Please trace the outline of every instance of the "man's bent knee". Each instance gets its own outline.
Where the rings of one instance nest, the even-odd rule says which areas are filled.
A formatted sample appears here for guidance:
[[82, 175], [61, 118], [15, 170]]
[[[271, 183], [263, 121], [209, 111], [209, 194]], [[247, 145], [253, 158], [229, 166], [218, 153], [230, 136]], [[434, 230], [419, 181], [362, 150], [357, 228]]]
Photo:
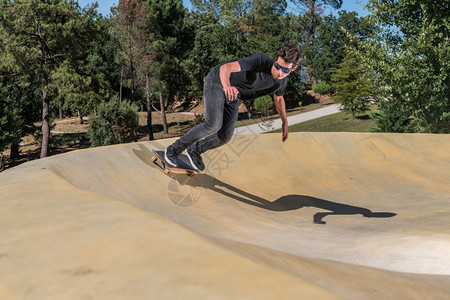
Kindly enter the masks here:
[[233, 131], [231, 134], [223, 134], [219, 135], [219, 139], [221, 143], [221, 145], [223, 145], [229, 143], [232, 139], [233, 135]]
[[207, 133], [209, 135], [213, 134], [219, 131], [222, 125], [220, 122], [206, 122], [204, 128], [205, 133]]

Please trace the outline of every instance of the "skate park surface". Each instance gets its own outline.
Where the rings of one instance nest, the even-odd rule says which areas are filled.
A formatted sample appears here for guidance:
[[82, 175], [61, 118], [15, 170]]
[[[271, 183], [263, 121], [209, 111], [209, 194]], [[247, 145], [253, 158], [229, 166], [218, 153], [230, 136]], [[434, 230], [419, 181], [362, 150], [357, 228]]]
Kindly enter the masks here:
[[267, 299], [449, 299], [450, 292], [450, 135], [350, 133], [292, 133], [285, 143], [281, 143], [281, 134], [236, 135], [228, 145], [204, 154], [207, 171], [194, 177], [179, 175], [166, 176], [151, 161], [152, 149], [164, 149], [173, 139], [120, 145], [82, 150], [30, 162], [0, 173], [0, 299]]

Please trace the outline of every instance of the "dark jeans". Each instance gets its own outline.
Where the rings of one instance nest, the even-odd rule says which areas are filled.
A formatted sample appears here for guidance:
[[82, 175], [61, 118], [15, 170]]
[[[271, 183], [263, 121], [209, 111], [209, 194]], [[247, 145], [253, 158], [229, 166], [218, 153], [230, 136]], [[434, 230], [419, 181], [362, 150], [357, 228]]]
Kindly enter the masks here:
[[232, 101], [226, 100], [222, 85], [213, 79], [212, 72], [206, 78], [204, 86], [204, 96], [205, 118], [204, 123], [199, 124], [192, 128], [184, 135], [177, 140], [172, 146], [175, 153], [180, 154], [191, 145], [193, 150], [199, 153], [203, 153], [209, 150], [222, 146], [230, 141], [233, 135], [238, 116], [239, 102], [239, 98]]

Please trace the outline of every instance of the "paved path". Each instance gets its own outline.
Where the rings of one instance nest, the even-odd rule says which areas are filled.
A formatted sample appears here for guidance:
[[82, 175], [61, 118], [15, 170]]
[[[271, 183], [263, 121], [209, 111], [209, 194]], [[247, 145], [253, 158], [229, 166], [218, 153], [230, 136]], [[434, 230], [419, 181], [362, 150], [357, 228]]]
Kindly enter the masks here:
[[[340, 112], [339, 108], [339, 104], [333, 104], [322, 108], [308, 112], [302, 113], [288, 117], [288, 124], [292, 125], [308, 121], [314, 119], [333, 114]], [[241, 134], [245, 135], [252, 134], [258, 134], [278, 129], [282, 127], [282, 123], [280, 118], [276, 118], [270, 126], [269, 130], [261, 123], [254, 124], [246, 126], [239, 127], [235, 129], [235, 134]]]

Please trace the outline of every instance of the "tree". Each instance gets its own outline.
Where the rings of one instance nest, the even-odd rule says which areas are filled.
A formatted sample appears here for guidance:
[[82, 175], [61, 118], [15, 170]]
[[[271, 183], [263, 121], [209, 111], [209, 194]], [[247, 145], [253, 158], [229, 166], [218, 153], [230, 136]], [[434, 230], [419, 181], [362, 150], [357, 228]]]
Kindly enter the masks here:
[[259, 30], [256, 25], [255, 14], [250, 2], [246, 0], [226, 1], [216, 0], [218, 1], [192, 0], [194, 8], [189, 14], [187, 20], [188, 31], [195, 32], [192, 38], [192, 47], [188, 53], [187, 58], [184, 64], [192, 83], [191, 89], [195, 92], [199, 92], [203, 91], [203, 82], [210, 69], [219, 63], [247, 55], [253, 52], [254, 42], [260, 43], [260, 40], [249, 41], [250, 36], [259, 34]]
[[317, 37], [317, 27], [321, 24], [322, 20], [321, 15], [324, 11], [323, 7], [328, 5], [338, 10], [342, 5], [342, 0], [291, 0], [300, 10], [306, 11], [305, 15], [303, 16], [301, 25], [300, 26], [300, 30], [303, 34], [300, 41], [302, 45], [301, 49], [304, 57], [303, 63], [307, 70], [308, 74], [308, 79], [313, 82], [317, 82], [317, 78], [315, 72], [314, 58], [320, 50], [318, 46]]
[[36, 79], [26, 74], [21, 74], [19, 66], [14, 63], [14, 57], [11, 52], [7, 50], [9, 45], [2, 41], [7, 41], [6, 31], [3, 27], [0, 21], [0, 100], [1, 104], [0, 117], [3, 123], [0, 127], [2, 132], [1, 137], [2, 151], [10, 145], [10, 158], [18, 158], [20, 154], [19, 151], [19, 144], [22, 137], [28, 134], [33, 134], [36, 130], [35, 123], [40, 121], [40, 110], [39, 95], [40, 91], [37, 89], [32, 89]]
[[[146, 38], [145, 33], [147, 8], [147, 4], [140, 0], [121, 0], [116, 8], [113, 10], [114, 14], [112, 20], [112, 33], [118, 47], [117, 56], [117, 60], [122, 69], [121, 72], [121, 85], [123, 81], [124, 71], [124, 66], [129, 73], [130, 85], [130, 97], [132, 102], [135, 102], [138, 78], [137, 77], [137, 69], [141, 62], [143, 57], [142, 40]], [[120, 99], [122, 101], [122, 93]]]
[[97, 115], [92, 115], [90, 118], [90, 123], [88, 129], [88, 133], [90, 140], [92, 146], [101, 146], [122, 143], [134, 136], [135, 131], [139, 125], [139, 116], [137, 112], [138, 109], [136, 105], [130, 104], [124, 101], [121, 102], [117, 99], [112, 99], [112, 101], [103, 103], [99, 105]]
[[52, 109], [56, 109], [57, 104], [61, 119], [64, 111], [71, 115], [77, 114], [80, 119], [80, 123], [83, 124], [83, 116], [89, 115], [101, 102], [110, 97], [112, 91], [110, 82], [111, 78], [110, 64], [107, 59], [111, 56], [107, 53], [106, 32], [106, 22], [102, 17], [98, 16], [95, 5], [83, 9], [83, 13], [86, 18], [87, 35], [83, 36], [83, 48], [75, 48], [70, 54], [70, 56], [61, 61], [50, 73], [49, 92], [56, 96], [53, 98], [59, 102], [53, 101]]
[[281, 16], [285, 14], [287, 3], [283, 0], [254, 0], [252, 4], [251, 10], [242, 18], [241, 27], [242, 36], [241, 40], [245, 42], [241, 44], [242, 52], [242, 56], [246, 56], [259, 51], [275, 58], [278, 49], [285, 42], [290, 40], [294, 42], [292, 38], [284, 34], [285, 29], [282, 24]]
[[332, 75], [334, 86], [336, 92], [334, 100], [342, 104], [342, 110], [348, 113], [351, 113], [354, 119], [357, 113], [367, 111], [373, 98], [375, 89], [367, 72], [363, 64], [355, 57], [353, 53], [348, 52], [343, 61]]
[[42, 137], [41, 158], [48, 155], [50, 132], [50, 99], [53, 95], [49, 94], [49, 84], [51, 72], [65, 59], [70, 59], [71, 54], [78, 49], [83, 48], [88, 33], [86, 23], [87, 18], [81, 14], [77, 3], [70, 1], [54, 0], [46, 2], [27, 0], [22, 1], [10, 0], [1, 0], [0, 21], [5, 32], [3, 37], [8, 46], [7, 50], [12, 54], [10, 63], [16, 65], [19, 73], [27, 74], [38, 79], [39, 85], [35, 88], [40, 88], [42, 95]]
[[192, 40], [192, 45], [183, 64], [184, 68], [189, 76], [191, 85], [189, 88], [195, 93], [199, 93], [203, 91], [203, 87], [204, 79], [211, 68], [220, 62], [220, 58], [218, 52], [218, 47], [216, 47], [220, 42], [218, 39], [218, 33], [221, 29], [221, 26], [214, 17], [214, 13], [210, 12], [205, 12], [201, 13], [197, 11], [191, 11], [186, 20], [186, 24], [189, 29], [188, 31], [193, 33]]
[[83, 60], [73, 63], [67, 60], [59, 65], [51, 74], [52, 81], [49, 85], [49, 90], [53, 92], [60, 100], [63, 104], [61, 108], [72, 112], [76, 112], [80, 120], [80, 124], [83, 124], [83, 117], [94, 111], [97, 106], [105, 99], [109, 98], [110, 90], [109, 85], [104, 79], [101, 73], [94, 74], [95, 69], [92, 68], [89, 61]]
[[154, 37], [153, 28], [147, 25], [148, 3], [141, 0], [122, 0], [114, 11], [115, 13], [112, 20], [111, 34], [116, 42], [116, 59], [120, 68], [120, 89], [119, 98], [122, 102], [122, 88], [124, 80], [124, 76], [128, 73], [130, 79], [131, 101], [135, 103], [138, 88], [140, 85], [145, 92], [145, 102], [147, 110], [147, 127], [150, 141], [154, 139], [152, 121], [151, 85], [150, 81], [151, 75], [151, 68], [153, 63], [154, 55], [150, 45]]
[[154, 58], [150, 71], [154, 80], [150, 85], [158, 91], [160, 106], [163, 122], [164, 133], [168, 134], [168, 128], [166, 116], [166, 107], [171, 96], [175, 95], [180, 92], [180, 87], [184, 86], [187, 77], [182, 68], [182, 62], [186, 52], [186, 46], [190, 41], [185, 40], [186, 37], [184, 29], [186, 10], [183, 6], [181, 0], [147, 0], [148, 8], [148, 12], [146, 20], [148, 28], [151, 28], [153, 37], [149, 45]]
[[21, 131], [21, 125], [22, 121], [19, 114], [13, 104], [13, 102], [10, 98], [4, 86], [0, 83], [0, 154], [13, 143], [18, 143], [18, 138], [20, 141]]
[[[416, 132], [450, 133], [450, 127], [450, 64], [450, 22], [450, 11], [448, 1], [409, 1], [405, 0], [391, 1], [370, 0], [367, 5], [372, 13], [372, 21], [383, 29], [378, 35], [366, 41], [363, 52], [366, 60], [373, 70], [380, 87], [379, 91], [382, 101], [388, 101], [389, 105], [379, 105], [382, 110], [381, 116], [391, 116], [397, 111], [402, 112], [403, 119], [410, 120], [404, 126], [412, 126]], [[392, 128], [395, 126], [386, 126], [383, 128]], [[386, 118], [386, 122], [391, 119]]]
[[351, 47], [356, 49], [360, 49], [359, 40], [364, 40], [375, 30], [367, 18], [358, 18], [357, 13], [355, 12], [340, 11], [338, 19], [332, 15], [324, 16], [322, 23], [317, 27], [318, 42], [317, 40], [319, 52], [313, 57], [314, 73], [317, 78], [322, 81], [331, 82], [331, 75], [334, 69], [338, 68], [339, 64], [343, 61], [346, 53], [346, 48]]

